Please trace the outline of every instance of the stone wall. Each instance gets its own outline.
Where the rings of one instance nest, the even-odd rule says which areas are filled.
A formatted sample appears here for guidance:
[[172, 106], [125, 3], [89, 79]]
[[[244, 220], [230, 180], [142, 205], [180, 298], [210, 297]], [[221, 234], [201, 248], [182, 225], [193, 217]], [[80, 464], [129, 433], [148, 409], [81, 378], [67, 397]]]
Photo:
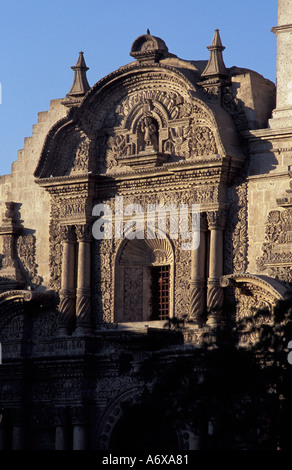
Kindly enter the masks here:
[[51, 101], [50, 107], [49, 111], [42, 112], [38, 114], [38, 123], [33, 126], [33, 131], [32, 136], [25, 139], [24, 148], [18, 152], [18, 160], [12, 163], [11, 175], [5, 175], [0, 177], [0, 218], [5, 210], [5, 201], [13, 201], [19, 204], [19, 221], [24, 228], [24, 233], [33, 235], [36, 242], [36, 263], [38, 266], [38, 275], [42, 277], [45, 285], [47, 285], [49, 280], [48, 254], [49, 244], [48, 238], [49, 230], [49, 219], [50, 211], [49, 194], [44, 189], [39, 187], [34, 181], [34, 172], [47, 134], [52, 125], [66, 115], [67, 108], [61, 104], [61, 99]]
[[[283, 261], [276, 262], [275, 257], [272, 252], [280, 242], [281, 230], [280, 224], [276, 221], [279, 214], [285, 211], [285, 204], [280, 205], [279, 200], [288, 196], [290, 179], [289, 174], [292, 148], [291, 143], [291, 135], [289, 131], [276, 132], [269, 129], [249, 133], [250, 151], [250, 165], [249, 169], [247, 205], [248, 209], [248, 272], [258, 274], [277, 276], [276, 272]], [[288, 281], [290, 268], [286, 266], [286, 273], [281, 280]], [[289, 246], [281, 242], [281, 252], [289, 251]], [[283, 223], [283, 230], [290, 231]], [[277, 270], [273, 265], [274, 261], [277, 265]], [[276, 220], [273, 227], [272, 220]]]

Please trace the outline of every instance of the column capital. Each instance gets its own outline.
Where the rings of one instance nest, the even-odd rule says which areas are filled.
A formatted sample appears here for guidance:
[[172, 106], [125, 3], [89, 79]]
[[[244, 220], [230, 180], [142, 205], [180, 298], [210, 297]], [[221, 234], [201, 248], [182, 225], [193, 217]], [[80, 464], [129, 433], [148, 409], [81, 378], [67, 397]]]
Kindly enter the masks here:
[[66, 408], [64, 407], [58, 407], [54, 409], [53, 413], [53, 417], [55, 426], [61, 426], [67, 423], [68, 416], [68, 412]]
[[90, 242], [92, 239], [92, 225], [87, 223], [88, 224], [76, 225], [76, 234], [78, 242], [82, 241], [86, 242]]
[[75, 235], [74, 226], [72, 225], [61, 225], [60, 228], [60, 232], [61, 240], [64, 242], [73, 243], [75, 240]]
[[86, 423], [87, 419], [87, 414], [88, 416], [87, 410], [82, 407], [76, 406], [72, 406], [70, 409], [71, 420], [73, 425], [83, 425]]
[[225, 208], [221, 208], [216, 210], [207, 212], [207, 216], [208, 226], [210, 230], [216, 230], [214, 229], [220, 230], [224, 230], [226, 225], [227, 215], [227, 209]]
[[208, 226], [207, 215], [205, 212], [201, 212], [200, 215], [200, 230], [202, 231], [206, 231], [208, 230]]

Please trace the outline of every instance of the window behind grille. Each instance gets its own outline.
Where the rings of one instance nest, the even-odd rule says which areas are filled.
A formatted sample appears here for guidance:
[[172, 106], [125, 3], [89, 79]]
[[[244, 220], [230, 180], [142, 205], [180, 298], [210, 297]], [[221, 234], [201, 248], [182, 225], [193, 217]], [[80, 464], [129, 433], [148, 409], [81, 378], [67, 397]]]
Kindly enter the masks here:
[[162, 266], [152, 267], [152, 316], [151, 320], [165, 320], [169, 318], [170, 300], [170, 266], [166, 265], [167, 266]]

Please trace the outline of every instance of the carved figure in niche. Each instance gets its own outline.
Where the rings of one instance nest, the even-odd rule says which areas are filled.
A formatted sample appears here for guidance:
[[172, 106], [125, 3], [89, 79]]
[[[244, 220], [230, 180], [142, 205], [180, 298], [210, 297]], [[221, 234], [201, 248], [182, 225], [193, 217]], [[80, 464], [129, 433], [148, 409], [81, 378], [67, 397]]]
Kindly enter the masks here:
[[154, 121], [151, 117], [147, 116], [143, 118], [143, 119], [140, 126], [141, 131], [144, 135], [144, 140], [146, 148], [147, 147], [152, 146], [155, 150], [157, 147], [157, 132], [158, 130], [156, 125]]

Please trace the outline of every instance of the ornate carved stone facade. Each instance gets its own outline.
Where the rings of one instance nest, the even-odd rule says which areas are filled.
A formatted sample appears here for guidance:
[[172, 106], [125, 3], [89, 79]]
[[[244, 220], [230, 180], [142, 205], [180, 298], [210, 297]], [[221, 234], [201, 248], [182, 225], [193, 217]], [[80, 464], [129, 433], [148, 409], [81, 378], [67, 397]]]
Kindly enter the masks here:
[[[205, 332], [240, 319], [254, 308], [270, 307], [290, 293], [292, 263], [290, 250], [291, 200], [270, 198], [260, 217], [267, 217], [258, 232], [253, 211], [261, 195], [258, 181], [265, 177], [266, 187], [270, 188], [270, 167], [265, 173], [256, 164], [258, 155], [263, 152], [269, 165], [278, 154], [287, 152], [287, 131], [279, 145], [278, 135], [266, 129], [274, 105], [275, 89], [273, 84], [254, 72], [224, 66], [220, 36], [217, 29], [210, 49], [210, 58], [204, 62], [184, 61], [169, 52], [163, 40], [147, 33], [134, 40], [130, 54], [135, 60], [89, 87], [86, 76], [87, 67], [82, 52], [74, 69], [75, 78], [72, 89], [58, 104], [60, 108], [42, 141], [33, 175], [32, 196], [19, 202], [12, 190], [7, 194], [0, 231], [0, 339], [3, 361], [0, 367], [0, 408], [4, 408], [0, 439], [0, 447], [18, 449], [114, 449], [124, 434], [127, 422], [145, 437], [138, 421], [144, 420], [151, 446], [151, 433], [162, 429], [177, 450], [208, 448], [212, 439], [206, 431], [214, 415], [194, 428], [189, 420], [182, 424], [177, 417], [167, 428], [161, 428], [160, 413], [154, 414], [149, 402], [143, 411], [143, 400], [153, 392], [155, 381], [169, 364], [182, 364], [192, 358], [192, 368], [198, 378], [205, 374], [200, 367], [200, 350]], [[235, 301], [238, 305], [234, 318], [228, 316], [226, 305]], [[257, 251], [257, 266], [253, 265], [252, 250]], [[165, 326], [184, 325], [179, 332]], [[246, 332], [246, 345], [254, 339]], [[292, 175], [281, 172], [282, 181]], [[154, 373], [149, 379], [149, 362]]]

